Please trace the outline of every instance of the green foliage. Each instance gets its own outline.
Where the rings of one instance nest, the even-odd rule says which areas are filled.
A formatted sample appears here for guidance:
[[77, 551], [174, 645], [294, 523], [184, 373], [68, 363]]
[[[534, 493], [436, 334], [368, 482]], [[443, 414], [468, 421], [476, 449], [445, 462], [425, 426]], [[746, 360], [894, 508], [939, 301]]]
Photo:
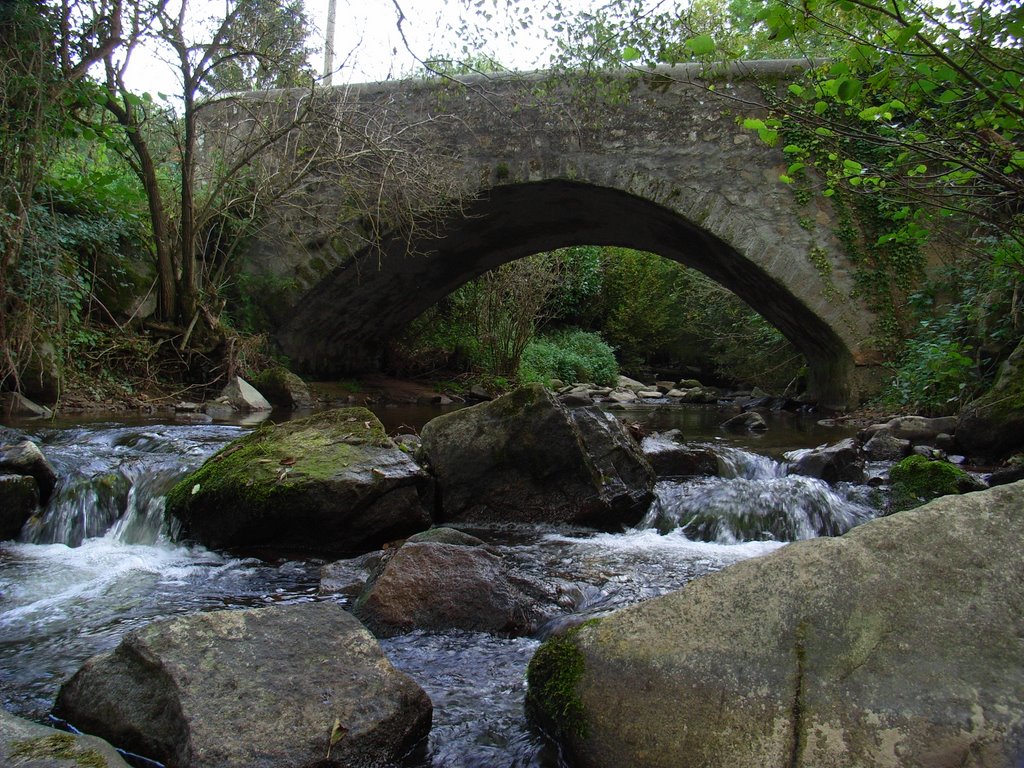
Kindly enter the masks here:
[[530, 341], [523, 354], [517, 377], [521, 383], [539, 382], [548, 386], [554, 378], [566, 383], [587, 382], [603, 385], [614, 385], [618, 375], [618, 367], [613, 350], [597, 333], [571, 329], [548, 334]]

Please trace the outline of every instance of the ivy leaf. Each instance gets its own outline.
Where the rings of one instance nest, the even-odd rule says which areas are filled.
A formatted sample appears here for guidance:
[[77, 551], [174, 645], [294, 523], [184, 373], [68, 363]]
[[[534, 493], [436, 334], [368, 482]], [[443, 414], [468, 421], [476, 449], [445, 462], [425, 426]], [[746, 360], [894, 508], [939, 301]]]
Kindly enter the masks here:
[[693, 54], [697, 56], [704, 56], [713, 53], [715, 49], [715, 43], [709, 34], [701, 34], [689, 39], [685, 43], [685, 48]]
[[630, 62], [635, 61], [641, 58], [641, 52], [637, 48], [630, 46], [626, 46], [622, 53], [622, 60], [625, 62]]

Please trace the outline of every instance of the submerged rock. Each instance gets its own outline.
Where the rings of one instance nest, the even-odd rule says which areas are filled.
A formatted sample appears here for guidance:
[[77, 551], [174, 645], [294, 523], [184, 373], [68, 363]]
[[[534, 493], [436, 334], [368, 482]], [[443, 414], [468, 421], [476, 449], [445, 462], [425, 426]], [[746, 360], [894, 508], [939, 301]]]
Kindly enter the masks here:
[[184, 534], [210, 547], [266, 546], [302, 549], [322, 553], [363, 552], [380, 547], [384, 543], [430, 527], [433, 483], [427, 473], [393, 443], [375, 416], [364, 408], [345, 408], [261, 428], [231, 443], [175, 486], [167, 496], [167, 511], [183, 522]]
[[59, 692], [55, 711], [78, 728], [103, 736], [116, 745], [164, 763], [170, 768], [244, 768], [381, 766], [399, 759], [429, 732], [433, 705], [422, 689], [391, 665], [370, 633], [339, 605], [324, 602], [256, 609], [209, 612], [161, 621], [128, 633], [114, 651], [90, 659]]
[[719, 466], [718, 457], [710, 447], [702, 445], [692, 446], [680, 442], [677, 429], [666, 433], [657, 433], [643, 438], [641, 445], [645, 457], [658, 477], [715, 476], [719, 475]]
[[864, 460], [857, 442], [851, 437], [835, 444], [799, 452], [790, 469], [790, 473], [817, 478], [831, 484], [843, 481], [857, 483], [862, 482], [864, 478]]
[[728, 431], [737, 432], [749, 431], [750, 432], [762, 432], [767, 430], [768, 426], [762, 415], [754, 411], [748, 411], [731, 417], [721, 424], [721, 428]]
[[0, 765], [27, 768], [120, 768], [129, 768], [127, 764], [109, 743], [93, 736], [72, 734], [19, 718], [0, 708]]
[[418, 629], [433, 631], [456, 629], [512, 635], [529, 634], [533, 629], [532, 608], [528, 600], [511, 581], [500, 556], [481, 546], [439, 541], [408, 542], [388, 557], [377, 576], [368, 585], [356, 603], [355, 612], [378, 636], [388, 636]]
[[1019, 554], [1024, 547], [1024, 482], [962, 496], [944, 497], [918, 509], [864, 524], [844, 536], [797, 543], [691, 582], [684, 590], [630, 607], [542, 647], [529, 668], [529, 699], [540, 720], [565, 745], [574, 766], [612, 768], [642, 766], [721, 768], [807, 768], [920, 767], [1011, 768], [1024, 753], [1024, 581]]
[[540, 385], [530, 385], [492, 401], [435, 418], [422, 428], [422, 455], [426, 457], [437, 479], [445, 520], [479, 522], [566, 522], [608, 529], [638, 523], [653, 499], [654, 474], [636, 443], [616, 418], [595, 408], [568, 409]]

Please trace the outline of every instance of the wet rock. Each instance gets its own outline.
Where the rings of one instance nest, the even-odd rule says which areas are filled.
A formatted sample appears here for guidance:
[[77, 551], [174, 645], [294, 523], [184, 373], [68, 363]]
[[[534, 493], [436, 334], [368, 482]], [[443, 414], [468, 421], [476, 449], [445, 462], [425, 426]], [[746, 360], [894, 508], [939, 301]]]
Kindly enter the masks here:
[[585, 392], [580, 392], [572, 391], [559, 396], [559, 400], [569, 408], [593, 405], [593, 399]]
[[414, 534], [407, 539], [405, 543], [436, 543], [475, 547], [483, 547], [487, 546], [485, 542], [477, 537], [450, 527], [439, 526]]
[[24, 768], [129, 768], [127, 764], [109, 743], [93, 736], [73, 734], [57, 730], [20, 718], [0, 709], [0, 765]]
[[721, 424], [721, 428], [733, 432], [758, 432], [765, 431], [769, 428], [762, 415], [753, 411], [738, 414], [728, 419]]
[[680, 437], [676, 429], [667, 433], [658, 433], [643, 438], [641, 446], [645, 457], [651, 465], [658, 477], [718, 476], [719, 472], [718, 456], [709, 448], [704, 446], [689, 446], [679, 441]]
[[35, 418], [51, 418], [53, 414], [51, 410], [32, 401], [20, 393], [6, 392], [0, 394], [0, 413], [9, 416], [15, 416]]
[[379, 421], [366, 408], [345, 408], [261, 428], [233, 442], [172, 488], [167, 497], [167, 511], [183, 522], [184, 534], [210, 547], [270, 546], [322, 553], [365, 552], [430, 526], [433, 503], [432, 481], [428, 474], [390, 440]]
[[272, 410], [272, 406], [260, 392], [242, 378], [236, 376], [225, 386], [221, 396], [226, 399], [234, 409], [245, 412], [266, 411]]
[[985, 487], [983, 483], [952, 463], [934, 460], [915, 454], [902, 460], [891, 469], [889, 474], [891, 491], [890, 513], [914, 508], [941, 496], [966, 493], [980, 490]]
[[16, 539], [24, 525], [38, 509], [39, 501], [39, 490], [36, 482], [32, 477], [21, 475], [0, 475], [0, 540]]
[[614, 390], [607, 396], [611, 401], [622, 404], [634, 403], [638, 400], [638, 396], [634, 391], [624, 389], [622, 390]]
[[1024, 647], [1024, 581], [1020, 576], [1020, 553], [1024, 547], [1024, 483], [937, 500], [922, 508], [862, 525], [842, 537], [801, 542], [691, 582], [683, 590], [630, 607], [542, 646], [530, 665], [528, 703], [549, 731], [558, 735], [573, 765], [613, 768], [642, 765], [716, 768], [914, 766], [933, 768], [964, 764], [979, 768], [1009, 768], [1024, 754]]
[[272, 404], [287, 408], [298, 409], [310, 409], [314, 407], [315, 403], [308, 386], [300, 377], [284, 368], [279, 366], [261, 372], [253, 381], [254, 387]]
[[39, 502], [44, 505], [48, 502], [57, 483], [57, 476], [56, 472], [36, 444], [28, 440], [24, 440], [16, 444], [0, 447], [0, 473], [5, 473], [29, 476], [33, 478], [38, 486], [39, 494]]
[[456, 629], [512, 635], [529, 634], [533, 629], [532, 609], [528, 600], [511, 582], [500, 557], [480, 546], [445, 543], [438, 541], [421, 541], [404, 544], [387, 559], [380, 573], [367, 587], [356, 603], [355, 614], [379, 636], [389, 636], [418, 629], [433, 631]]
[[870, 438], [864, 445], [864, 451], [871, 461], [898, 461], [907, 455], [910, 450], [910, 441], [898, 438], [886, 432], [879, 432]]
[[128, 633], [114, 651], [90, 659], [59, 691], [55, 711], [80, 729], [103, 736], [112, 743], [175, 768], [252, 768], [256, 766], [381, 766], [402, 756], [430, 730], [432, 705], [423, 690], [389, 663], [374, 638], [353, 616], [334, 603], [324, 602], [255, 609], [209, 612], [161, 621]]
[[1017, 466], [998, 470], [994, 472], [989, 476], [987, 481], [989, 486], [1005, 485], [1016, 482], [1020, 480], [1024, 480], [1024, 466]]
[[790, 473], [818, 478], [830, 484], [834, 484], [841, 481], [858, 483], [864, 480], [864, 460], [857, 441], [851, 437], [835, 444], [799, 452], [790, 468]]
[[429, 422], [422, 430], [422, 451], [437, 478], [445, 521], [482, 522], [567, 522], [607, 529], [638, 523], [653, 497], [654, 474], [637, 446], [618, 420], [594, 407], [569, 410], [540, 385], [530, 385], [491, 402], [445, 414]]

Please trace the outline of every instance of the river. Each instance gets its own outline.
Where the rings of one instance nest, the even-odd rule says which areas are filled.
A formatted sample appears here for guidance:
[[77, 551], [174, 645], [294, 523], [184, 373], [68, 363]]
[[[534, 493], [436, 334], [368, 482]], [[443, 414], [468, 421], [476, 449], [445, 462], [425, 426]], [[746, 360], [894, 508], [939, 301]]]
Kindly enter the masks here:
[[[4, 709], [44, 723], [58, 688], [90, 655], [113, 648], [124, 633], [158, 618], [196, 611], [342, 598], [318, 595], [320, 560], [283, 558], [267, 561], [176, 543], [174, 529], [163, 517], [162, 496], [177, 479], [250, 427], [243, 425], [92, 421], [17, 425], [39, 444], [63, 480], [44, 515], [24, 528], [20, 541], [0, 543], [0, 693]], [[434, 726], [427, 748], [409, 759], [401, 768], [496, 766], [560, 766], [559, 758], [528, 725], [523, 714], [526, 665], [542, 639], [564, 621], [602, 613], [679, 588], [696, 577], [785, 546], [766, 532], [754, 536], [722, 526], [709, 542], [691, 540], [680, 527], [698, 510], [747, 511], [783, 507], [797, 537], [810, 536], [824, 517], [843, 529], [873, 516], [865, 486], [829, 487], [820, 481], [787, 475], [784, 452], [842, 439], [849, 433], [786, 414], [772, 415], [765, 435], [727, 435], [716, 427], [726, 416], [715, 407], [677, 407], [628, 410], [624, 415], [653, 429], [679, 429], [690, 441], [711, 446], [718, 454], [723, 477], [658, 482], [656, 501], [644, 525], [616, 534], [554, 528], [471, 530], [497, 547], [517, 568], [569, 582], [573, 616], [555, 619], [535, 637], [508, 639], [472, 632], [413, 633], [381, 642], [390, 659], [426, 689], [434, 704]], [[421, 407], [378, 411], [389, 429], [421, 423], [436, 410]]]

